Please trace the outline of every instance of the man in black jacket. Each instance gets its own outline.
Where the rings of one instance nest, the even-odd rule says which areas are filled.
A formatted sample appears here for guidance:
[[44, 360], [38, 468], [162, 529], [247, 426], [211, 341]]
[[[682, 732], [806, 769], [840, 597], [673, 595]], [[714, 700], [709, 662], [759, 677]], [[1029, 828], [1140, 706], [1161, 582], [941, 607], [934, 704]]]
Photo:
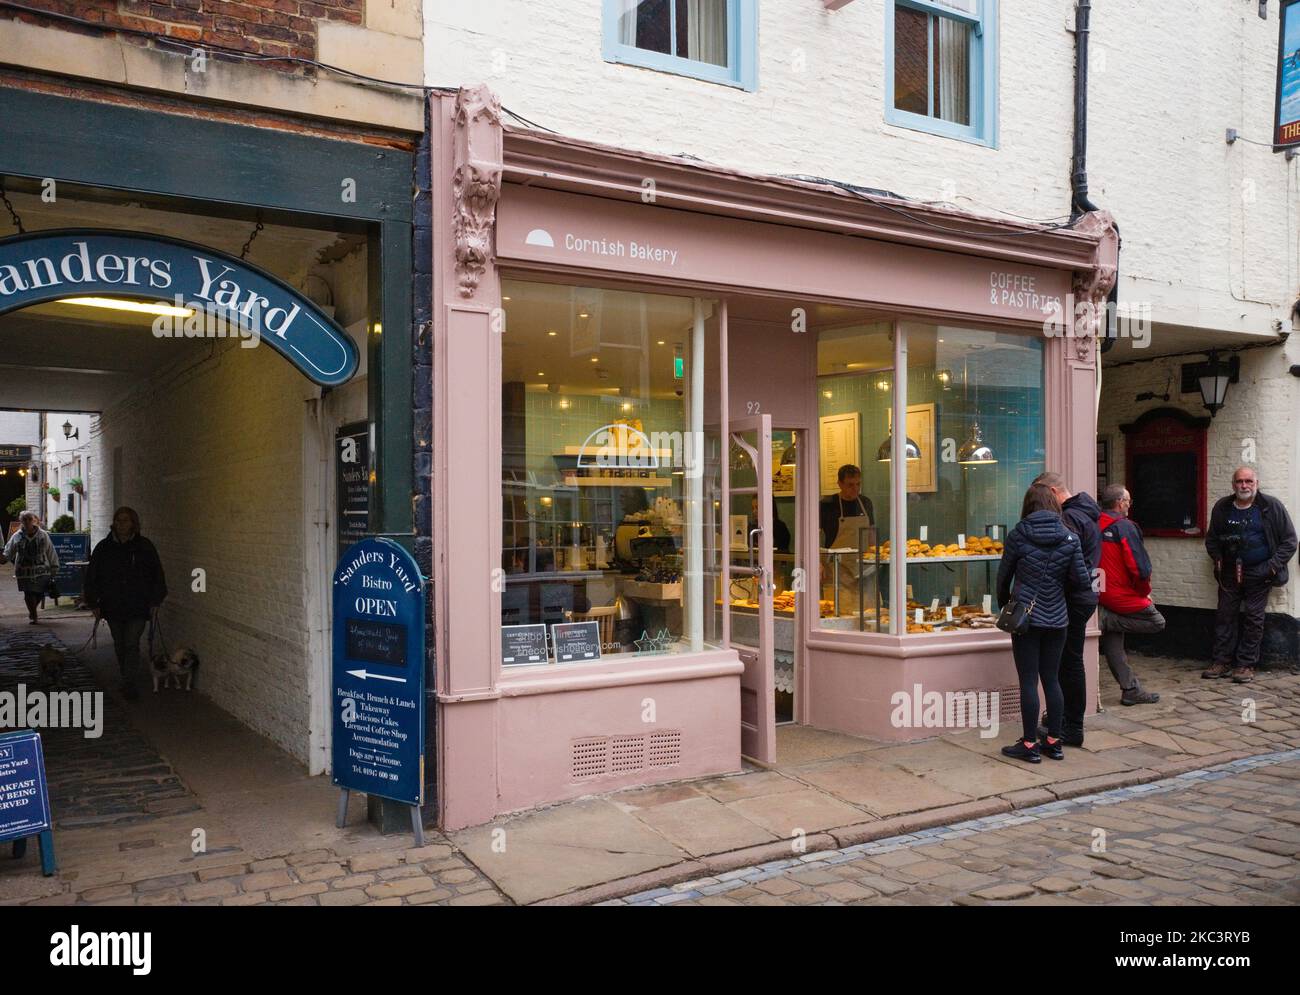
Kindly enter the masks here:
[[140, 659], [140, 642], [146, 624], [155, 619], [160, 605], [167, 595], [165, 579], [159, 556], [153, 544], [140, 534], [139, 516], [131, 507], [121, 507], [114, 514], [112, 531], [93, 550], [86, 574], [83, 597], [98, 621], [101, 617], [108, 622], [122, 679], [122, 690], [125, 697], [132, 700], [139, 694], [136, 685]]
[[1258, 476], [1250, 466], [1240, 466], [1232, 475], [1233, 494], [1219, 500], [1213, 508], [1205, 545], [1219, 584], [1213, 664], [1201, 675], [1209, 680], [1230, 675], [1237, 684], [1253, 680], [1263, 636], [1266, 603], [1272, 586], [1283, 587], [1288, 581], [1287, 563], [1297, 551], [1297, 534], [1283, 503], [1258, 491]]
[[[1084, 715], [1086, 708], [1086, 682], [1084, 655], [1086, 628], [1096, 609], [1098, 597], [1095, 583], [1086, 589], [1072, 589], [1067, 596], [1068, 620], [1067, 635], [1060, 668], [1060, 679], [1064, 700], [1064, 720], [1062, 738], [1066, 745], [1082, 746], [1084, 735]], [[1062, 508], [1062, 516], [1067, 526], [1079, 537], [1085, 562], [1091, 576], [1095, 578], [1101, 557], [1101, 537], [1098, 525], [1100, 509], [1095, 500], [1086, 492], [1071, 494], [1061, 474], [1049, 471], [1039, 475], [1033, 482], [1049, 486]]]

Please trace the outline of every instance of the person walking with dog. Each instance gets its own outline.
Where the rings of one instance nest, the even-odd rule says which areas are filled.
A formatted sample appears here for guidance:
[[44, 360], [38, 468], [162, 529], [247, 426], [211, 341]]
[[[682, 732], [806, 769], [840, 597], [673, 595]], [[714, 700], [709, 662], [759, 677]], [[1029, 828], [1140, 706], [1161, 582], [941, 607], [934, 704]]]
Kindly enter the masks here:
[[[1043, 755], [1058, 761], [1064, 758], [1062, 743], [1064, 700], [1058, 676], [1069, 623], [1068, 596], [1092, 587], [1079, 536], [1064, 525], [1060, 505], [1049, 486], [1035, 482], [1025, 494], [1020, 520], [1007, 536], [997, 579], [997, 597], [1003, 607], [998, 626], [1011, 633], [1014, 660], [1019, 677], [1023, 735], [1016, 743], [1002, 748], [1003, 755], [1037, 764]], [[1038, 685], [1041, 680], [1047, 704], [1047, 734], [1039, 738], [1039, 704]]]
[[1204, 679], [1231, 677], [1236, 684], [1253, 681], [1263, 638], [1266, 605], [1271, 588], [1288, 584], [1288, 563], [1297, 551], [1297, 532], [1282, 502], [1259, 491], [1258, 475], [1248, 466], [1238, 467], [1232, 475], [1233, 493], [1215, 503], [1205, 543], [1218, 583], [1218, 601], [1212, 665], [1201, 674]]
[[140, 668], [140, 641], [146, 625], [156, 620], [158, 611], [167, 594], [164, 572], [154, 544], [140, 534], [140, 518], [134, 509], [124, 506], [115, 510], [110, 534], [99, 542], [92, 553], [86, 574], [83, 598], [97, 621], [102, 618], [108, 623], [121, 676], [123, 695], [132, 701], [138, 696], [137, 679]]
[[1155, 633], [1165, 630], [1165, 620], [1150, 598], [1152, 565], [1144, 546], [1141, 528], [1127, 517], [1132, 502], [1129, 492], [1120, 484], [1111, 484], [1102, 493], [1102, 514], [1099, 521], [1102, 539], [1101, 567], [1103, 580], [1100, 593], [1100, 648], [1111, 672], [1122, 691], [1121, 704], [1127, 706], [1159, 702], [1159, 693], [1144, 691], [1126, 656], [1125, 637], [1127, 633]]
[[29, 615], [29, 624], [38, 624], [37, 607], [42, 603], [59, 567], [58, 556], [48, 533], [39, 527], [39, 517], [34, 511], [26, 510], [20, 514], [21, 527], [10, 538], [0, 555], [0, 562], [13, 562], [15, 566], [15, 577], [19, 590], [23, 592], [24, 602]]

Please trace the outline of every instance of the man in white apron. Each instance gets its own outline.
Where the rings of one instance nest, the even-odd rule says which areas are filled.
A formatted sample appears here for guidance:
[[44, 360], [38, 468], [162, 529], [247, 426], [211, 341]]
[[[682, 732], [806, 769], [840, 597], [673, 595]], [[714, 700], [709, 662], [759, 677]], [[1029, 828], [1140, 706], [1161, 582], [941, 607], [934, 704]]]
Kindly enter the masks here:
[[[839, 491], [822, 499], [819, 506], [819, 522], [825, 548], [838, 549], [865, 547], [874, 541], [874, 533], [863, 533], [862, 529], [874, 529], [874, 512], [870, 499], [861, 495], [862, 470], [854, 464], [845, 464], [839, 468], [837, 476]], [[849, 601], [855, 607], [857, 602], [857, 587], [860, 565], [857, 556], [841, 555], [839, 559], [839, 582], [841, 593], [841, 613], [848, 608], [842, 596], [852, 591]], [[870, 596], [868, 603], [873, 605], [875, 598]]]

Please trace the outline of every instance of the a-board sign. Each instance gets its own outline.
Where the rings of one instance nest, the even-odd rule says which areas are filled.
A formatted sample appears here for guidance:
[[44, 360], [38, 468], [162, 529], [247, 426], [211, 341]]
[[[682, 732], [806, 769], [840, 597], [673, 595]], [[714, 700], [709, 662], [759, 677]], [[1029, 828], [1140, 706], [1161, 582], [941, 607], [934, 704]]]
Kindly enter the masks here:
[[369, 428], [364, 422], [341, 427], [336, 434], [335, 450], [336, 506], [336, 539], [340, 556], [353, 543], [365, 537], [369, 530], [369, 501], [370, 487]]
[[333, 581], [332, 781], [340, 787], [419, 806], [423, 802], [424, 764], [424, 613], [423, 580], [413, 557], [399, 544], [383, 538], [366, 538], [349, 547], [339, 561]]
[[583, 622], [556, 623], [551, 626], [556, 663], [586, 660], [600, 659], [601, 642], [598, 623], [594, 621]]
[[546, 624], [536, 624], [509, 625], [501, 627], [502, 649], [502, 665], [515, 665], [548, 662], [549, 656], [547, 647]]
[[40, 834], [52, 828], [41, 742], [39, 733], [28, 731], [0, 734], [0, 841], [14, 840]]
[[83, 590], [85, 573], [90, 551], [90, 536], [85, 533], [50, 533], [50, 537], [60, 564], [54, 580], [60, 597], [71, 597], [81, 594]]

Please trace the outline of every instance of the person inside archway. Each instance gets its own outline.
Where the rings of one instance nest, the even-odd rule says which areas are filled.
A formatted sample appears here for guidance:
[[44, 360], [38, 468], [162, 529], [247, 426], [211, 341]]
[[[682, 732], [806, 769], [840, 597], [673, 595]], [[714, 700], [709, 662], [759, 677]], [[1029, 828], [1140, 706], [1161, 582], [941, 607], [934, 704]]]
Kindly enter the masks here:
[[159, 608], [167, 594], [164, 573], [156, 547], [140, 534], [140, 517], [133, 508], [122, 506], [114, 512], [113, 525], [109, 535], [98, 543], [92, 553], [86, 574], [83, 598], [97, 620], [103, 617], [108, 623], [121, 676], [123, 695], [131, 701], [139, 695], [137, 685], [140, 667], [140, 640], [146, 624], [156, 621]]
[[30, 624], [38, 624], [37, 608], [42, 602], [48, 589], [58, 570], [59, 560], [48, 533], [39, 527], [39, 518], [34, 511], [26, 510], [20, 513], [20, 527], [7, 542], [0, 557], [0, 562], [13, 562], [15, 566], [15, 577], [18, 587], [23, 593]]

